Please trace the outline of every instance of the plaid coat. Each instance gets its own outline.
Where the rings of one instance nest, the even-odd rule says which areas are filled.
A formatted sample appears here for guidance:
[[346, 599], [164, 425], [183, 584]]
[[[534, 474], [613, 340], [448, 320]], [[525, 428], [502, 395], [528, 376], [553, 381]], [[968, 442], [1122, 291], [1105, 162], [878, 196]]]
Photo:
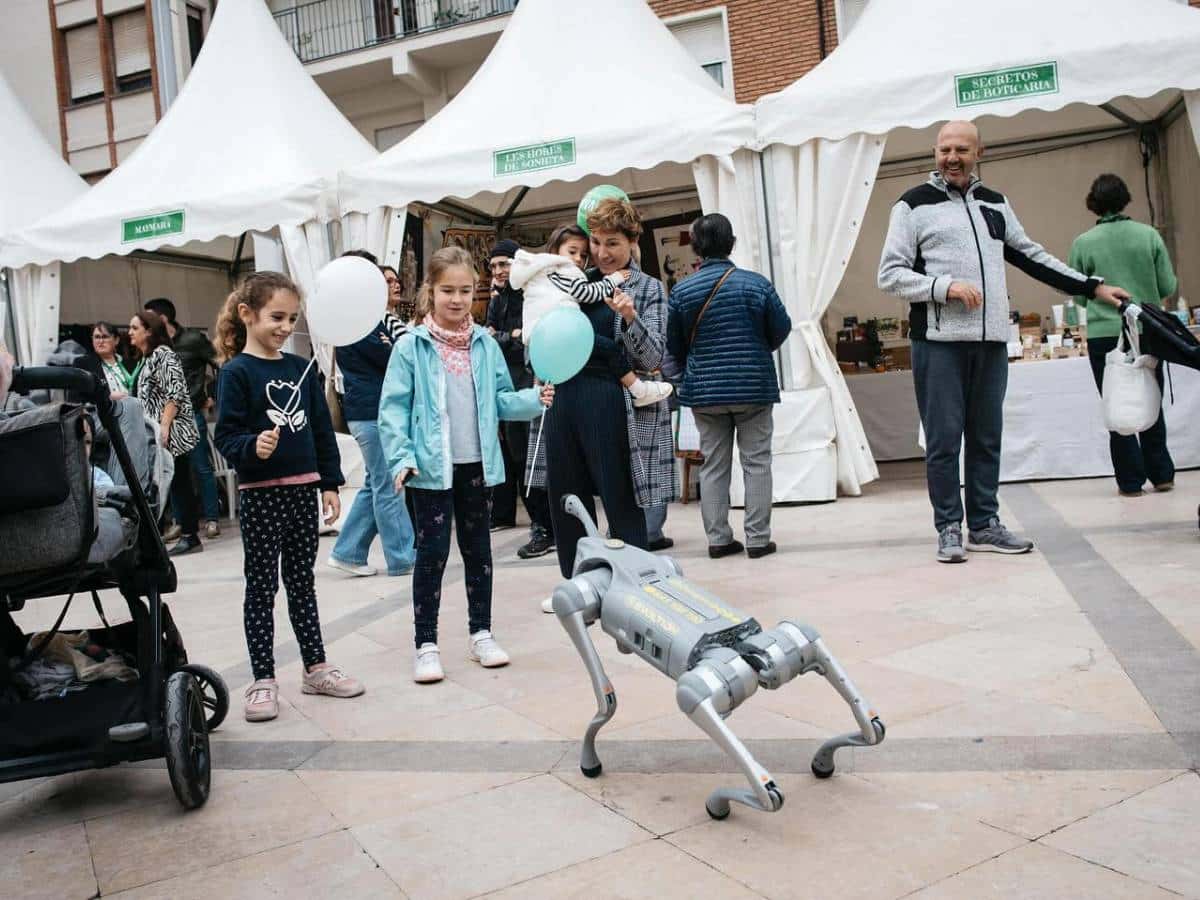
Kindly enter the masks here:
[[[642, 509], [666, 504], [678, 498], [670, 409], [666, 401], [636, 409], [628, 392], [623, 391], [631, 456], [631, 468], [637, 502]], [[663, 380], [659, 370], [662, 365], [665, 352], [668, 309], [664, 289], [659, 281], [647, 275], [631, 260], [631, 276], [621, 289], [633, 299], [638, 318], [626, 328], [619, 315], [613, 313], [613, 335], [615, 340], [622, 342], [639, 376], [644, 379]], [[545, 436], [534, 453], [542, 423], [540, 419], [531, 424], [527, 458], [527, 483], [542, 488], [546, 487]]]

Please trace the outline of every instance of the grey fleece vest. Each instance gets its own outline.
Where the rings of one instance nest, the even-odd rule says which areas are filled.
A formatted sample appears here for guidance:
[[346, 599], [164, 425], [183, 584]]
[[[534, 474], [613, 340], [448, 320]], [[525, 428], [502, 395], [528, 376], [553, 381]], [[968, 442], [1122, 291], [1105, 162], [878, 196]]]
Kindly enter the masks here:
[[[981, 341], [1004, 342], [1008, 340], [1010, 315], [1005, 266], [1006, 261], [1035, 279], [1063, 293], [1091, 297], [1100, 279], [1088, 278], [1059, 261], [1027, 236], [1004, 196], [982, 185], [976, 177], [963, 193], [948, 184], [935, 171], [927, 183], [907, 191], [893, 207], [878, 276], [878, 288], [910, 302], [910, 337], [945, 342]], [[947, 291], [954, 280], [968, 283], [979, 289], [984, 297], [983, 307], [969, 311], [960, 301], [947, 301]]]

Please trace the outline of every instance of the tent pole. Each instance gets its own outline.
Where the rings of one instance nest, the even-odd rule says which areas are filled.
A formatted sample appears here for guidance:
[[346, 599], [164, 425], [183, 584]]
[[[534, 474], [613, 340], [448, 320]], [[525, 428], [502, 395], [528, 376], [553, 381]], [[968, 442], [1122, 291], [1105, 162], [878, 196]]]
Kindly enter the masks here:
[[[765, 227], [765, 254], [768, 268], [769, 278], [773, 286], [777, 286], [774, 260], [773, 243], [771, 225], [771, 209], [767, 184], [767, 172], [765, 163], [766, 147], [758, 155], [762, 187], [763, 219]], [[780, 383], [786, 390], [783, 354], [781, 349], [776, 351], [775, 358], [777, 373]]]
[[229, 268], [230, 280], [236, 280], [240, 268], [241, 258], [246, 240], [247, 232], [242, 232], [237, 241]]
[[528, 194], [530, 188], [526, 186], [522, 186], [513, 202], [497, 221], [496, 226], [497, 234], [505, 226]]

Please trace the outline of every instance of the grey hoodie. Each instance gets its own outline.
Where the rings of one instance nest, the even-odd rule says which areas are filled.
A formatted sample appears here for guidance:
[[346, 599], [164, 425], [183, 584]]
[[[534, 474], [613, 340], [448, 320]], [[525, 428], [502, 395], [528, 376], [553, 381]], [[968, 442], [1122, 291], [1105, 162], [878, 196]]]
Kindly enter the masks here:
[[[1009, 262], [1028, 275], [1062, 293], [1092, 297], [1101, 280], [1088, 277], [1068, 267], [1027, 236], [1003, 194], [984, 187], [975, 175], [965, 192], [947, 184], [938, 172], [932, 173], [927, 183], [907, 191], [893, 207], [878, 274], [878, 288], [910, 302], [910, 337], [945, 342], [983, 341], [1006, 342], [1009, 334], [1009, 307], [1005, 263]], [[960, 301], [947, 301], [948, 289], [953, 281], [967, 282], [982, 291], [983, 307], [969, 311]]]

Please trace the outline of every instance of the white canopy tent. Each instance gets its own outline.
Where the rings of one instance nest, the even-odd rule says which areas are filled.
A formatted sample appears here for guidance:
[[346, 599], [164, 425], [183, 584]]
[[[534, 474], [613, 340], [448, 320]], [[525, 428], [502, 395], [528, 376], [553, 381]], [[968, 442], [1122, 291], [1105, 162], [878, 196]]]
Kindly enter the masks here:
[[[0, 262], [6, 265], [43, 264], [160, 248], [279, 228], [290, 272], [305, 289], [314, 283], [314, 274], [331, 254], [325, 223], [336, 217], [336, 172], [378, 155], [369, 142], [350, 124], [305, 71], [261, 0], [225, 0], [219, 7], [200, 56], [180, 94], [161, 121], [127, 160], [82, 197], [13, 236], [0, 247]], [[381, 210], [349, 222], [359, 244], [382, 244]], [[367, 234], [368, 219], [376, 234], [372, 242]]]
[[[785, 90], [757, 102], [757, 146], [762, 150], [776, 278], [801, 338], [786, 345], [785, 377], [790, 388], [822, 383], [831, 389], [836, 426], [839, 487], [851, 495], [878, 475], [859, 418], [820, 325], [848, 264], [888, 141], [900, 138], [893, 157], [930, 155], [937, 123], [956, 118], [982, 119], [989, 141], [1027, 139], [1155, 120], [1179, 100], [1179, 92], [1200, 89], [1200, 14], [1167, 0], [1015, 0], [1001, 5], [983, 0], [928, 0], [917, 15], [904, 4], [871, 2], [846, 41], [818, 66]], [[745, 152], [725, 161], [724, 195], [740, 197], [743, 207], [753, 199], [753, 160]], [[1197, 95], [1185, 94], [1196, 129]]]
[[[0, 236], [15, 232], [65, 205], [86, 191], [88, 186], [47, 142], [4, 78], [0, 74], [0, 120], [5, 123], [4, 137], [0, 142]], [[0, 297], [0, 343], [8, 332], [9, 314], [16, 346], [9, 348], [22, 364], [39, 364], [57, 346], [57, 313], [60, 290], [60, 267], [56, 262], [45, 266], [27, 265], [14, 268], [6, 279], [7, 299]]]
[[[398, 208], [413, 202], [435, 203], [449, 197], [459, 199], [497, 219], [508, 214], [519, 195], [524, 209], [578, 202], [579, 194], [557, 185], [531, 196], [523, 190], [625, 172], [635, 189], [648, 183], [643, 171], [667, 162], [688, 163], [707, 154], [728, 154], [753, 140], [752, 109], [734, 103], [698, 66], [643, 0], [577, 0], [567, 14], [556, 0], [522, 0], [498, 42], [466, 87], [445, 107], [408, 138], [370, 162], [343, 172], [340, 189], [341, 210], [367, 212], [382, 204]], [[664, 103], [644, 102], [648, 89]]]

